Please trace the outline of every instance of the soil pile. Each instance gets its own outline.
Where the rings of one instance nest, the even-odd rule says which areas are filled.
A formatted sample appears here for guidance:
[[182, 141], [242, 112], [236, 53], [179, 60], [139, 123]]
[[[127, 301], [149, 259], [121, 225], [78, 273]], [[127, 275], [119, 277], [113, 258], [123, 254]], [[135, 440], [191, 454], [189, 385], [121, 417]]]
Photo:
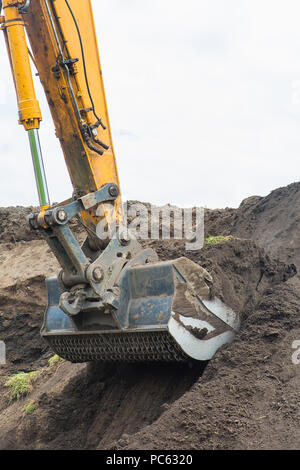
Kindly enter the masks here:
[[[191, 368], [175, 365], [75, 365], [65, 362], [48, 365], [48, 360], [53, 354], [38, 336], [46, 300], [44, 279], [58, 270], [57, 263], [42, 240], [31, 238], [26, 229], [18, 231], [17, 240], [12, 238], [17, 217], [27, 213], [28, 209], [2, 209], [1, 214], [6, 214], [0, 221], [0, 339], [6, 341], [8, 364], [0, 367], [0, 449], [28, 448], [41, 449], [248, 449], [258, 448], [271, 449], [299, 448], [300, 436], [300, 411], [297, 405], [300, 382], [300, 365], [292, 364], [292, 342], [300, 339], [300, 281], [296, 274], [300, 245], [297, 229], [299, 218], [296, 210], [300, 203], [300, 184], [295, 184], [272, 192], [267, 198], [249, 198], [237, 209], [206, 211], [206, 231], [212, 235], [233, 235], [228, 242], [206, 247], [198, 251], [186, 252], [184, 241], [176, 240], [146, 242], [157, 251], [161, 259], [171, 259], [181, 256], [187, 256], [207, 269], [214, 277], [216, 290], [222, 299], [242, 315], [242, 331], [232, 345], [224, 347], [206, 367], [202, 363]], [[4, 383], [14, 371], [36, 371], [32, 392], [27, 398], [10, 403]], [[34, 405], [28, 413], [28, 404]]]
[[206, 213], [205, 227], [207, 234], [216, 235], [221, 233], [224, 235], [231, 235], [243, 238], [249, 238], [257, 242], [262, 247], [280, 259], [291, 263], [291, 261], [300, 266], [300, 183], [298, 182], [273, 191], [266, 197], [253, 196], [244, 200], [238, 209], [208, 210]]

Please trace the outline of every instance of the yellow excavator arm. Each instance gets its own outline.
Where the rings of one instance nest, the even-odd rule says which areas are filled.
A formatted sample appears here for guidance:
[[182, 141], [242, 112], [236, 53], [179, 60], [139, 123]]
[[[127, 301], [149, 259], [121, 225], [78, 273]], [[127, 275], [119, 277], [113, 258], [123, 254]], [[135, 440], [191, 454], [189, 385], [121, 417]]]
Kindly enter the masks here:
[[[21, 0], [3, 0], [3, 16], [1, 20], [13, 74], [19, 107], [19, 121], [27, 131], [38, 129], [42, 118], [38, 102], [35, 95], [25, 34], [25, 29], [29, 40], [34, 62], [44, 89], [56, 130], [56, 134], [60, 141], [76, 198], [100, 189], [105, 183], [114, 183], [119, 187], [119, 182], [105, 95], [91, 4], [90, 0], [36, 0], [25, 2]], [[32, 148], [41, 207], [49, 205], [49, 198], [42, 161], [36, 157]], [[94, 231], [99, 220], [95, 209], [90, 213], [82, 212], [83, 221]], [[29, 132], [31, 146], [36, 146], [40, 154], [39, 142], [34, 142], [33, 132]], [[118, 216], [120, 196], [115, 200], [115, 210], [111, 212]]]
[[[1, 21], [15, 85], [19, 111], [19, 121], [28, 133], [40, 202], [40, 211], [29, 217], [30, 228], [41, 232], [63, 268], [58, 276], [47, 280], [48, 302], [41, 333], [56, 353], [72, 362], [97, 361], [186, 361], [192, 359], [207, 361], [224, 344], [232, 341], [239, 327], [239, 317], [215, 295], [209, 273], [185, 257], [170, 261], [158, 262], [157, 254], [150, 248], [143, 249], [124, 224], [120, 200], [120, 189], [107, 108], [92, 11], [90, 0], [3, 0]], [[73, 197], [57, 205], [50, 204], [38, 132], [42, 116], [35, 94], [30, 63], [30, 54], [36, 67], [46, 96], [74, 189]], [[83, 243], [79, 244], [68, 223], [77, 216], [86, 229], [87, 237]], [[100, 237], [97, 229], [104, 221], [108, 228], [106, 238]], [[26, 31], [32, 52], [27, 48]]]

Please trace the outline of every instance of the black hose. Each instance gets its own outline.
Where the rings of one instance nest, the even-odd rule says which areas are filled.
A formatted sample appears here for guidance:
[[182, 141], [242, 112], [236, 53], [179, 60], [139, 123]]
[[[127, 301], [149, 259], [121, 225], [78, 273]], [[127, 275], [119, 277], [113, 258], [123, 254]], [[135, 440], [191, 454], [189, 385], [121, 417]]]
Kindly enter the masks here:
[[89, 85], [87, 74], [85, 58], [83, 45], [80, 31], [76, 19], [69, 3], [68, 0], [64, 0], [69, 10], [75, 25], [77, 31], [80, 44], [81, 51], [83, 63], [84, 72], [87, 89], [89, 97], [91, 102], [93, 113], [98, 122], [99, 120], [102, 126], [102, 120], [98, 117], [96, 113], [94, 104]]
[[85, 141], [88, 147], [89, 148], [93, 151], [97, 153], [102, 156], [104, 152], [93, 145], [91, 144], [90, 139], [89, 139]]
[[110, 149], [108, 148], [110, 147], [103, 142], [97, 138], [93, 137], [95, 138], [93, 139], [95, 142], [96, 143], [106, 150]]

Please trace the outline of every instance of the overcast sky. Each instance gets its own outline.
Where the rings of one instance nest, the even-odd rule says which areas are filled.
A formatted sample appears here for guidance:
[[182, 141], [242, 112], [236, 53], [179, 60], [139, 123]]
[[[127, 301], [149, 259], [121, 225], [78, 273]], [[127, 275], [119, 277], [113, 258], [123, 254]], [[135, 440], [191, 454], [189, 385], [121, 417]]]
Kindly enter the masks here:
[[[298, 180], [300, 145], [300, 0], [162, 0], [92, 0], [115, 148], [124, 199], [136, 199], [160, 204], [169, 203], [185, 206], [237, 207], [244, 198], [253, 195], [266, 195], [273, 189]], [[25, 131], [17, 123], [16, 101], [3, 38], [0, 37], [0, 124], [1, 128], [0, 151], [0, 206], [38, 204], [29, 148]], [[51, 201], [59, 201], [68, 198], [72, 191], [62, 155], [41, 88], [38, 93], [43, 113], [43, 120], [40, 135], [48, 178]]]

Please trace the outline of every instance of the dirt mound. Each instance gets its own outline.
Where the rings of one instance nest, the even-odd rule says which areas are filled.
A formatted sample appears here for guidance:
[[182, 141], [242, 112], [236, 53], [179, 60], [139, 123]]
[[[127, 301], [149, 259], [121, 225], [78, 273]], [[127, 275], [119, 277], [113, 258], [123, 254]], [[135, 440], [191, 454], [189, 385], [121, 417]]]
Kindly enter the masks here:
[[211, 246], [205, 246], [201, 250], [186, 252], [184, 241], [153, 241], [146, 244], [156, 250], [161, 260], [174, 259], [181, 256], [185, 256], [202, 266], [210, 272], [213, 277], [215, 289], [222, 300], [237, 312], [243, 315], [256, 304], [262, 292], [271, 285], [286, 281], [290, 277], [296, 275], [296, 268], [294, 264], [287, 265], [280, 261], [269, 256], [263, 249], [259, 247], [251, 240], [233, 238], [227, 242]]
[[266, 197], [262, 197], [256, 196], [248, 198], [243, 201], [238, 209], [228, 209], [212, 211], [208, 210], [206, 213], [206, 220], [205, 227], [207, 234], [216, 235], [232, 235], [243, 238], [249, 238], [255, 241], [262, 247], [279, 258], [287, 262], [293, 262], [300, 267], [300, 183], [294, 183], [285, 187], [274, 190]]
[[[29, 215], [40, 210], [36, 207], [22, 207], [18, 206], [16, 207], [12, 207], [0, 208], [0, 244], [6, 243], [6, 248], [9, 249], [13, 247], [17, 243], [22, 241], [26, 242], [44, 239], [38, 230], [31, 230], [27, 221]], [[75, 220], [71, 221], [70, 225], [75, 235], [80, 236], [83, 230], [81, 225]]]
[[[298, 259], [296, 230], [298, 214], [289, 209], [292, 203], [297, 204], [300, 188], [298, 184], [272, 192], [267, 198], [254, 198], [244, 201], [238, 209], [206, 211], [208, 233], [215, 235], [235, 235], [229, 241], [197, 251], [186, 252], [184, 242], [178, 240], [146, 242], [158, 252], [161, 259], [172, 259], [184, 255], [208, 269], [214, 277], [215, 288], [219, 296], [243, 317], [242, 331], [232, 345], [224, 347], [208, 365], [196, 365], [192, 368], [167, 364], [103, 366], [60, 362], [50, 368], [48, 358], [53, 355], [38, 336], [45, 303], [44, 279], [58, 270], [57, 262], [47, 251], [47, 245], [41, 240], [24, 240], [12, 243], [7, 237], [10, 230], [2, 220], [2, 234], [7, 233], [0, 243], [1, 272], [0, 277], [0, 336], [7, 344], [9, 364], [0, 370], [0, 449], [209, 449], [298, 448], [300, 437], [298, 393], [300, 383], [299, 366], [292, 364], [292, 341], [300, 339], [300, 282], [293, 262]], [[32, 393], [25, 399], [9, 404], [6, 390], [3, 386], [7, 376], [17, 370], [36, 370], [37, 374]], [[34, 404], [34, 411], [28, 413], [23, 410], [29, 404]], [[287, 251], [283, 249], [292, 238], [295, 242]], [[258, 233], [262, 234], [262, 246], [257, 245]], [[277, 218], [281, 220], [282, 234], [277, 226]], [[282, 222], [286, 205], [287, 222]], [[14, 220], [13, 214], [7, 214], [7, 220]], [[271, 212], [275, 218], [270, 222]]]
[[48, 350], [47, 346], [40, 336], [39, 332], [41, 327], [44, 311], [44, 306], [47, 300], [44, 285], [45, 278], [41, 276], [29, 279], [26, 283], [16, 285], [0, 291], [0, 334], [1, 340], [5, 341], [7, 357], [9, 358], [9, 362], [6, 367], [11, 370], [28, 371], [46, 363], [45, 359], [43, 356]]
[[32, 207], [25, 208], [23, 207], [9, 207], [5, 208], [0, 208], [0, 242], [12, 243], [14, 244], [20, 241], [30, 241], [35, 239], [40, 238], [38, 232], [32, 231], [29, 227], [27, 223], [27, 217], [36, 209]]
[[300, 430], [299, 423], [300, 416], [298, 404], [299, 374], [291, 361], [291, 344], [299, 335], [300, 330], [299, 303], [300, 299], [290, 283], [266, 291], [257, 307], [244, 323], [243, 331], [231, 348], [227, 348], [217, 354], [214, 360], [210, 362], [203, 374], [192, 387], [163, 413], [157, 421], [130, 436], [126, 436], [110, 445], [114, 449], [278, 449], [299, 449]]
[[[133, 434], [157, 420], [165, 410], [189, 389], [199, 376], [199, 367], [191, 371], [177, 366], [167, 366], [163, 364], [151, 365], [130, 365], [101, 367], [92, 364], [88, 366], [79, 365], [75, 366], [64, 363], [55, 372], [55, 383], [51, 383], [51, 392], [45, 390], [35, 400], [36, 412], [22, 421], [15, 433], [10, 434], [10, 445], [6, 435], [3, 441], [0, 437], [0, 448], [15, 448], [16, 444], [18, 448], [34, 448], [38, 446], [45, 449], [93, 449], [98, 447], [100, 442], [102, 447], [109, 446], [112, 440], [121, 438], [123, 434]], [[67, 386], [63, 381], [67, 374], [69, 378]], [[76, 374], [69, 376], [72, 368], [76, 369]], [[178, 381], [178, 374], [182, 379]]]
[[[145, 447], [145, 436], [153, 425], [153, 439], [150, 431], [147, 447], [189, 448], [189, 435], [195, 432], [195, 426], [185, 426], [189, 423], [188, 414], [190, 409], [190, 419], [198, 418], [197, 393], [193, 390], [201, 385], [207, 374], [212, 376], [222, 390], [226, 385], [224, 378], [228, 379], [228, 373], [224, 375], [224, 368], [234, 360], [237, 369], [246, 364], [236, 342], [233, 349], [227, 348], [221, 354], [223, 363], [218, 372], [215, 368], [215, 360], [209, 365], [201, 379], [203, 369], [201, 364], [193, 368], [165, 365], [115, 366], [77, 366], [75, 376], [71, 371], [75, 366], [65, 363], [48, 379], [51, 385], [46, 387], [44, 376], [42, 382], [42, 391], [38, 383], [36, 395], [30, 396], [30, 403], [33, 399], [37, 410], [31, 415], [22, 418], [16, 427], [3, 435], [0, 441], [0, 448], [76, 448]], [[251, 241], [234, 239], [224, 245], [208, 247], [197, 253], [193, 253], [192, 258], [209, 268], [215, 277], [217, 292], [246, 318], [253, 313], [264, 297], [265, 293], [280, 285], [295, 273], [294, 268], [272, 259]], [[25, 351], [24, 359], [28, 358], [28, 368], [33, 365], [32, 361], [36, 360], [36, 353], [40, 354], [38, 366], [49, 357], [45, 349], [36, 352], [35, 341], [25, 341], [21, 349], [17, 342], [13, 343], [13, 350]], [[181, 256], [184, 244], [174, 247], [169, 243], [163, 247], [160, 242], [155, 242], [155, 246], [162, 257], [171, 258]], [[285, 333], [278, 322], [277, 328], [263, 328], [268, 348], [273, 341], [278, 341]], [[19, 325], [25, 338], [31, 333], [36, 337], [35, 325], [26, 320]], [[36, 289], [35, 300], [35, 311], [39, 311], [41, 287], [36, 285], [37, 279], [31, 279], [32, 290]], [[166, 413], [172, 415], [172, 424], [168, 433], [164, 426]], [[4, 329], [8, 342], [14, 326], [10, 325]], [[61, 383], [61, 379], [66, 376], [70, 377], [67, 383]], [[17, 356], [13, 361], [15, 366], [20, 369]], [[194, 440], [194, 445], [199, 448], [201, 441]], [[249, 350], [241, 348], [243, 353], [249, 355]], [[233, 294], [239, 285], [238, 296]], [[222, 391], [217, 399], [221, 404]], [[23, 309], [27, 299], [26, 295], [23, 299]], [[289, 323], [291, 328], [292, 321], [288, 312]], [[5, 409], [3, 420], [7, 422]], [[13, 293], [10, 286], [8, 296]], [[249, 369], [252, 363], [248, 357]], [[196, 396], [191, 400], [190, 393]], [[135, 437], [131, 443], [130, 435]], [[260, 344], [258, 350], [262, 353]], [[180, 440], [177, 435], [180, 430]], [[206, 407], [201, 399], [202, 406]]]

